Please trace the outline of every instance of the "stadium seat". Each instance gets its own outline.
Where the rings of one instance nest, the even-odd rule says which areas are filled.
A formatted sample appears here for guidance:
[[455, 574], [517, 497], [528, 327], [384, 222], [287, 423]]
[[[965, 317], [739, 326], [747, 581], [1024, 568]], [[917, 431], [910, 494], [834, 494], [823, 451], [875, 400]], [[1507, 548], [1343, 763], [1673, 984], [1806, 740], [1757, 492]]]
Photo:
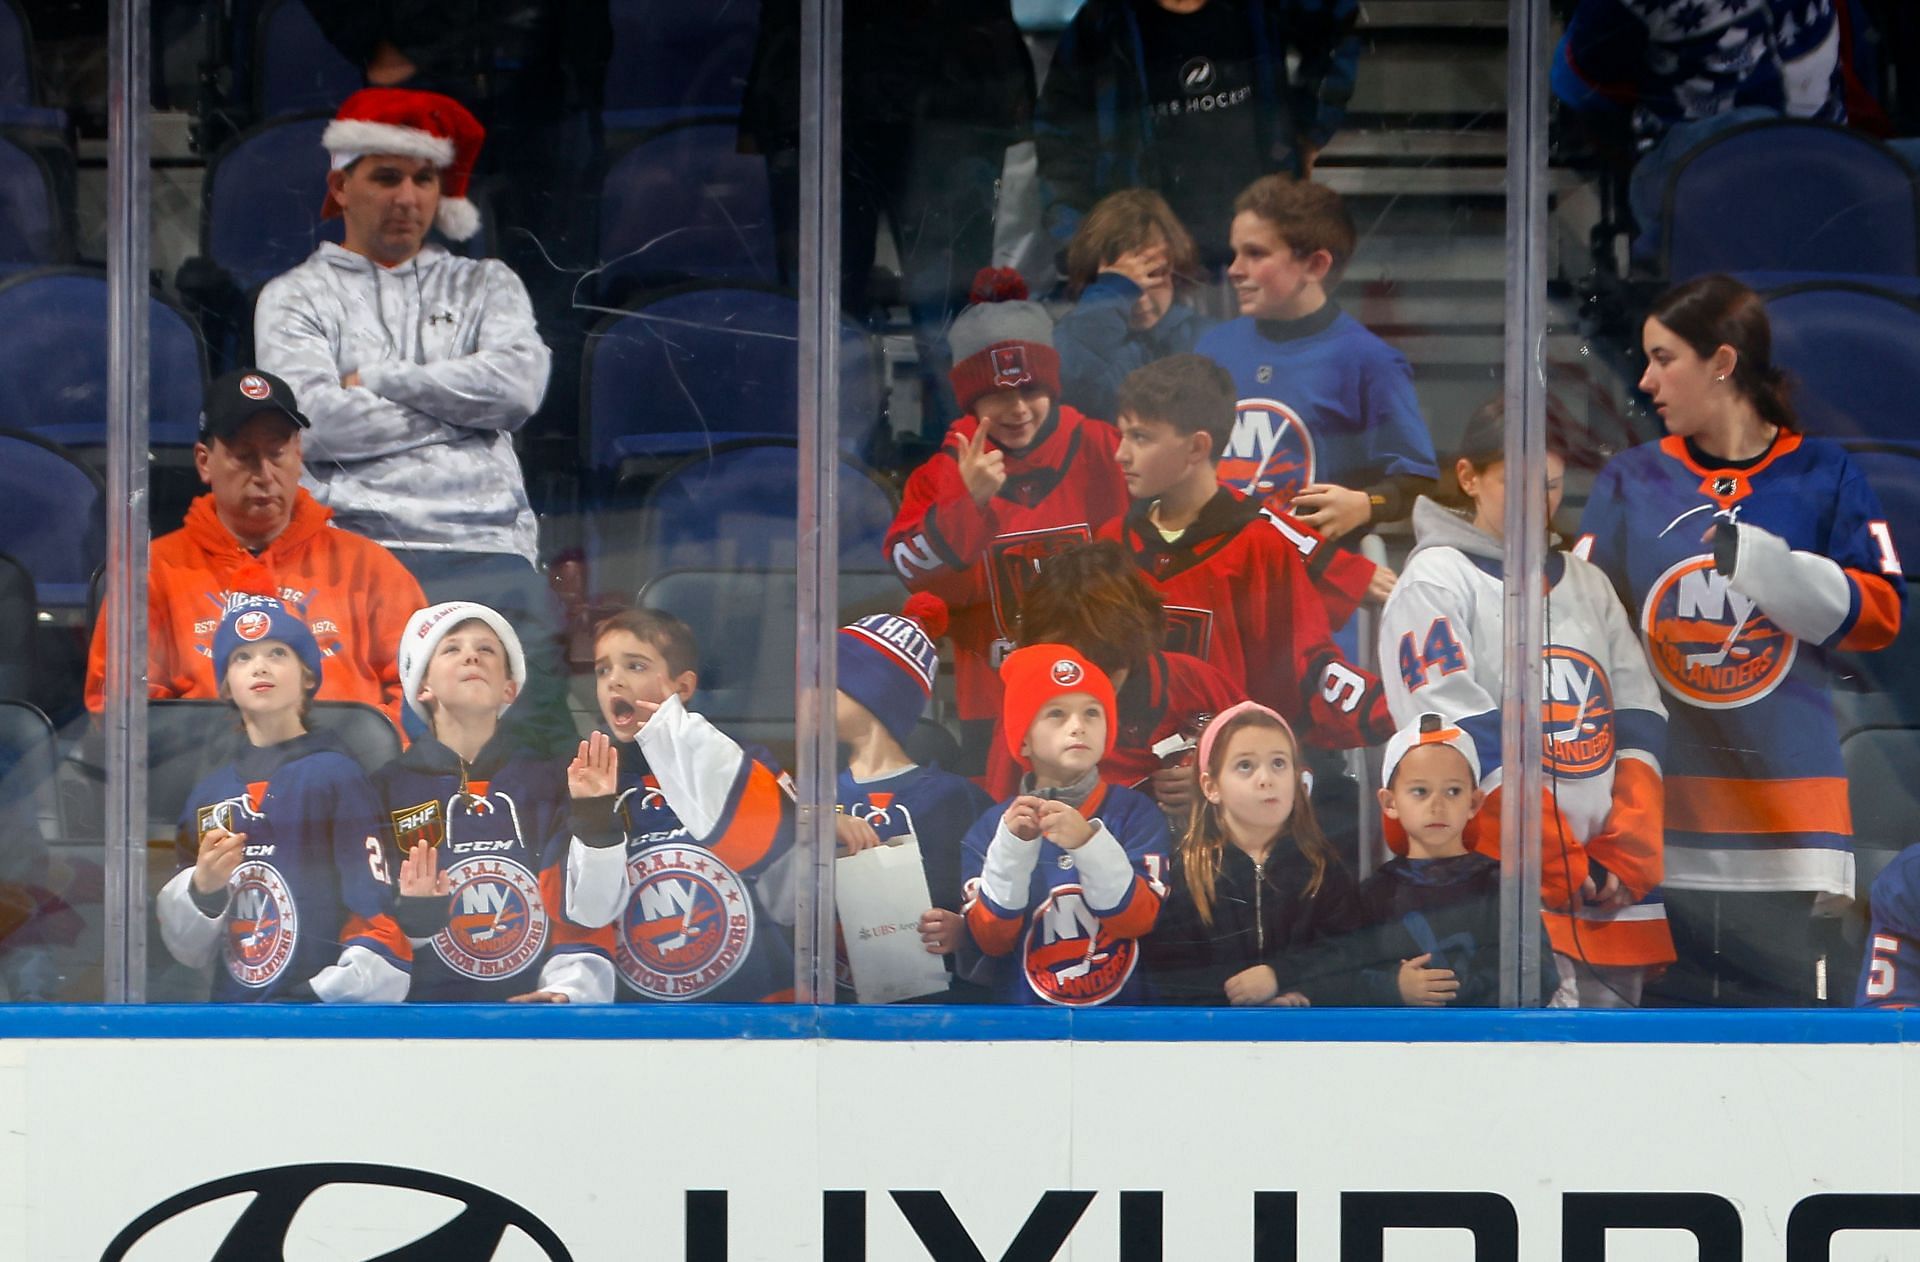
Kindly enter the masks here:
[[[660, 460], [706, 451], [727, 440], [793, 437], [798, 431], [798, 303], [789, 294], [760, 287], [705, 285], [672, 289], [603, 320], [588, 338], [582, 368], [584, 462], [606, 482]], [[843, 323], [840, 351], [843, 450], [857, 449], [881, 417], [881, 398], [871, 342], [864, 330]]]
[[331, 113], [315, 113], [265, 122], [234, 138], [210, 159], [206, 175], [201, 225], [201, 257], [225, 272], [238, 289], [249, 291], [305, 259], [321, 239], [340, 241], [340, 222], [321, 220], [328, 165], [319, 140]]
[[[235, 754], [241, 734], [233, 705], [216, 700], [157, 700], [149, 703], [147, 714], [148, 735], [147, 788], [149, 837], [171, 836], [190, 792], [200, 778]], [[369, 774], [400, 754], [399, 737], [383, 711], [358, 702], [324, 701], [313, 704], [308, 721], [309, 731], [326, 731], [338, 736], [343, 749]]]
[[34, 695], [34, 638], [37, 610], [36, 594], [31, 574], [11, 556], [0, 552], [0, 698], [24, 698]]
[[628, 130], [650, 127], [696, 114], [737, 114], [740, 110], [757, 32], [758, 0], [727, 0], [710, 4], [690, 4], [680, 0], [613, 0], [610, 6], [614, 40], [604, 88], [603, 119], [607, 129]]
[[105, 560], [104, 521], [105, 488], [99, 476], [68, 451], [34, 434], [0, 430], [0, 535], [14, 559], [31, 575], [40, 609], [68, 609], [77, 616], [86, 609], [92, 576]]
[[255, 119], [266, 120], [310, 110], [331, 110], [364, 84], [361, 71], [327, 41], [303, 0], [266, 0], [256, 19], [252, 57]]
[[0, 124], [63, 131], [68, 124], [64, 111], [40, 105], [33, 65], [33, 37], [25, 12], [16, 0], [0, 0]]
[[771, 283], [777, 279], [774, 226], [764, 158], [737, 153], [737, 123], [732, 117], [671, 123], [645, 135], [611, 160], [602, 190], [598, 255], [602, 267], [593, 280], [602, 303], [615, 304], [647, 287], [697, 276]]
[[[29, 431], [71, 448], [106, 446], [108, 362], [108, 306], [106, 277], [98, 270], [78, 268], [49, 268], [21, 274], [0, 282], [0, 428]], [[154, 446], [190, 447], [195, 440], [206, 377], [205, 351], [197, 327], [188, 316], [156, 295], [149, 301], [149, 431]]]
[[1830, 124], [1782, 119], [1764, 120], [1729, 129], [1699, 144], [1676, 164], [1666, 189], [1663, 218], [1664, 274], [1674, 282], [1715, 271], [1767, 270], [1909, 275], [1920, 273], [1920, 205], [1914, 170], [1897, 154], [1869, 137]]
[[54, 727], [46, 715], [30, 703], [15, 699], [0, 699], [0, 818], [13, 822], [31, 818], [37, 825], [40, 841], [50, 841], [63, 837], [65, 832], [60, 814], [57, 784], [58, 754]]
[[43, 153], [18, 134], [0, 128], [0, 276], [71, 261], [72, 251], [70, 235], [53, 174]]
[[1794, 404], [1806, 432], [1847, 442], [1912, 443], [1920, 453], [1920, 302], [1860, 282], [1797, 283], [1765, 294], [1773, 342], [1773, 360], [1795, 380]]

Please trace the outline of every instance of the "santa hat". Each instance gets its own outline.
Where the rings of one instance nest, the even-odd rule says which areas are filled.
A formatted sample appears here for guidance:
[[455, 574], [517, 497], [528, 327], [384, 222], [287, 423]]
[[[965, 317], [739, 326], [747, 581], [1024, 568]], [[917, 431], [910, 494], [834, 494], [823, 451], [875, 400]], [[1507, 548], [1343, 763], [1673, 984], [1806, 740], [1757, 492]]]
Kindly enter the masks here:
[[[440, 641], [454, 628], [468, 621], [478, 621], [489, 627], [500, 640], [506, 652], [510, 679], [522, 690], [528, 674], [521, 642], [507, 619], [492, 608], [474, 602], [451, 601], [416, 611], [407, 622], [398, 651], [398, 669], [407, 705], [424, 722], [431, 723], [431, 716], [418, 697], [427, 669], [427, 665]], [[504, 714], [511, 701], [501, 705], [499, 712]]]
[[939, 661], [934, 641], [946, 631], [949, 613], [944, 602], [927, 592], [909, 597], [901, 614], [872, 615], [840, 629], [837, 657], [837, 688], [874, 715], [896, 740], [904, 744], [920, 719], [931, 696]]
[[1004, 739], [1011, 755], [1020, 766], [1030, 768], [1030, 758], [1022, 751], [1037, 715], [1054, 697], [1074, 693], [1087, 693], [1103, 706], [1107, 718], [1105, 743], [1100, 756], [1103, 761], [1112, 752], [1117, 726], [1116, 693], [1107, 674], [1071, 647], [1063, 644], [1037, 644], [1018, 649], [1006, 657], [1000, 672], [1004, 687], [1003, 716]]
[[[468, 110], [452, 98], [437, 93], [401, 88], [367, 88], [350, 95], [323, 132], [322, 144], [332, 156], [332, 169], [339, 170], [368, 155], [393, 155], [430, 160], [440, 173], [441, 195], [434, 225], [451, 240], [464, 241], [475, 235], [480, 227], [479, 213], [466, 194], [485, 135], [484, 129]], [[323, 219], [337, 217], [343, 210], [330, 191], [322, 208]]]
[[975, 277], [969, 297], [971, 304], [955, 318], [947, 335], [953, 364], [949, 377], [960, 406], [970, 411], [975, 400], [995, 389], [1031, 386], [1042, 388], [1054, 399], [1060, 396], [1060, 360], [1053, 344], [1053, 321], [1041, 304], [1028, 300], [1028, 288], [1018, 272], [1010, 268], [983, 268]]
[[1445, 721], [1440, 714], [1422, 713], [1416, 721], [1397, 730], [1386, 745], [1382, 770], [1382, 784], [1390, 788], [1399, 764], [1406, 755], [1416, 748], [1433, 745], [1450, 745], [1465, 758], [1469, 768], [1473, 784], [1477, 786], [1481, 777], [1481, 767], [1473, 737], [1461, 728]]

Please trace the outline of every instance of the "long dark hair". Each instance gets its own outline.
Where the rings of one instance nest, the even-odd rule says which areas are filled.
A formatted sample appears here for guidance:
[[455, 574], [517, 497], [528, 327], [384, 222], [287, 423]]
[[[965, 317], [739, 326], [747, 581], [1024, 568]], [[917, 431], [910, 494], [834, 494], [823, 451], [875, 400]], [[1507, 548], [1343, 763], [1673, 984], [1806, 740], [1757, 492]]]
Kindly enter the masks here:
[[1695, 278], [1667, 291], [1654, 301], [1646, 316], [1674, 331], [1700, 358], [1710, 358], [1722, 344], [1733, 349], [1737, 359], [1729, 381], [1763, 419], [1791, 432], [1799, 428], [1790, 400], [1791, 380], [1772, 363], [1770, 324], [1763, 301], [1752, 289], [1730, 276], [1716, 273]]

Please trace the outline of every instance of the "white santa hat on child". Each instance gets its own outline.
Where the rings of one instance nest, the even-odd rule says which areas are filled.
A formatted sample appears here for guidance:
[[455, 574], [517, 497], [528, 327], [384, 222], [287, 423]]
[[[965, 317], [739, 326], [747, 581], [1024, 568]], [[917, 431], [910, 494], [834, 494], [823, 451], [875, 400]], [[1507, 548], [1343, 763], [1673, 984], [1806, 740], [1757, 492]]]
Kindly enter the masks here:
[[[399, 646], [397, 664], [406, 703], [421, 720], [431, 724], [431, 716], [418, 697], [426, 675], [428, 663], [441, 640], [454, 628], [468, 621], [479, 621], [493, 630], [505, 648], [509, 677], [519, 690], [525, 687], [527, 670], [521, 642], [507, 619], [494, 609], [475, 602], [451, 601], [416, 611], [409, 619]], [[499, 713], [504, 714], [511, 701], [500, 706]]]
[[[432, 162], [440, 172], [441, 196], [434, 224], [448, 238], [463, 242], [476, 234], [480, 226], [479, 213], [467, 196], [471, 176], [485, 137], [484, 128], [460, 102], [437, 93], [401, 88], [367, 88], [350, 95], [323, 132], [322, 144], [332, 157], [332, 169], [339, 170], [368, 155], [392, 155], [419, 158]], [[323, 219], [337, 217], [343, 212], [340, 204], [329, 191], [322, 210]]]

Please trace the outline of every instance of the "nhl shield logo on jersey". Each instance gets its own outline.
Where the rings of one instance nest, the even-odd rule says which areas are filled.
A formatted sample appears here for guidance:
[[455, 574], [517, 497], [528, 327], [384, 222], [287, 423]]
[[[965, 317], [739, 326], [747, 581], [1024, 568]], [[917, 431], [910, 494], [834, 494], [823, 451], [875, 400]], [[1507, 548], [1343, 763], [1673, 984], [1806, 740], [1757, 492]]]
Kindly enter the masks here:
[[259, 989], [268, 986], [283, 972], [294, 953], [298, 934], [297, 909], [285, 879], [271, 864], [248, 860], [237, 869], [234, 880], [230, 916], [227, 924], [226, 963], [230, 975], [243, 986]]
[[1031, 918], [1023, 951], [1023, 967], [1029, 987], [1045, 1002], [1072, 1007], [1100, 1005], [1119, 995], [1138, 963], [1138, 945], [1136, 940], [1111, 936], [1086, 904], [1079, 885], [1065, 884], [1055, 887]]
[[1716, 570], [1711, 556], [1701, 555], [1674, 564], [1650, 587], [1640, 618], [1655, 676], [1668, 694], [1697, 707], [1711, 709], [1735, 708], [1753, 703], [1771, 693], [1789, 673], [1797, 652], [1797, 640], [1760, 611], [1753, 600], [1731, 589], [1725, 577]]
[[1605, 772], [1611, 765], [1615, 747], [1614, 706], [1610, 683], [1598, 661], [1579, 649], [1550, 644], [1544, 665], [1543, 735], [1547, 768], [1553, 775], [1569, 778], [1588, 778]]
[[417, 844], [436, 848], [444, 842], [446, 833], [446, 818], [441, 802], [434, 800], [391, 812], [390, 816], [397, 846], [402, 855], [408, 854]]
[[1235, 420], [1225, 453], [1217, 468], [1218, 481], [1256, 500], [1288, 505], [1301, 487], [1315, 480], [1316, 458], [1312, 438], [1299, 414], [1284, 404], [1269, 398], [1248, 398], [1238, 401]]
[[629, 856], [628, 871], [632, 892], [616, 946], [616, 965], [627, 983], [647, 998], [670, 1001], [697, 1000], [722, 985], [740, 968], [752, 944], [755, 922], [752, 900], [742, 879], [710, 851], [692, 844], [668, 844]]
[[1014, 387], [1028, 383], [1033, 379], [1028, 364], [1025, 346], [1015, 344], [991, 348], [991, 361], [993, 372], [993, 382], [996, 387]]
[[475, 980], [493, 980], [514, 975], [538, 958], [550, 934], [550, 920], [535, 875], [511, 859], [476, 857], [458, 861], [448, 869], [452, 912], [449, 925], [432, 939], [435, 951], [451, 970]]

